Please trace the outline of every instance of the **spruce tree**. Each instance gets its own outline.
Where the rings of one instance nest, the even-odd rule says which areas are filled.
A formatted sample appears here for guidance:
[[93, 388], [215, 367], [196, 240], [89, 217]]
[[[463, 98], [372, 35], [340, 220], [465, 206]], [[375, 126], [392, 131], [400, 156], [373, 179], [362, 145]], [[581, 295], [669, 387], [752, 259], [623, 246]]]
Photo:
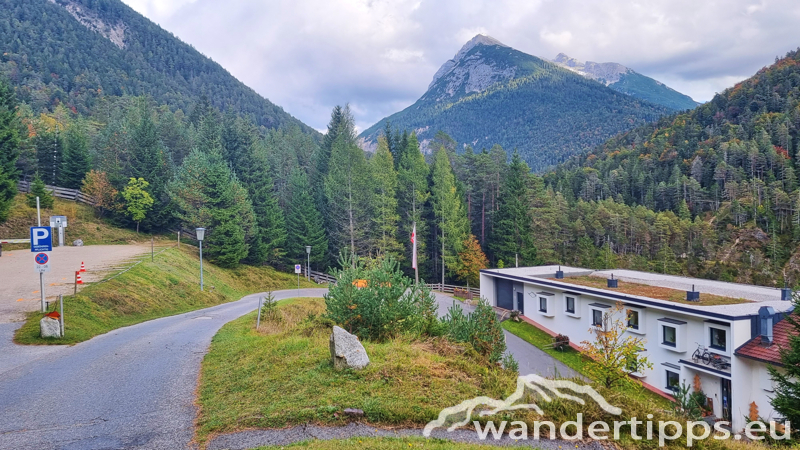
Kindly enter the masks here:
[[66, 133], [65, 148], [62, 167], [59, 176], [58, 186], [71, 189], [80, 189], [83, 180], [91, 167], [88, 146], [88, 139], [85, 127], [81, 121], [76, 121], [69, 129]]
[[32, 208], [36, 208], [36, 198], [39, 197], [39, 206], [43, 209], [51, 209], [54, 204], [54, 198], [51, 192], [47, 190], [45, 184], [37, 172], [31, 184], [30, 192], [27, 196], [27, 205]]
[[142, 223], [145, 229], [156, 229], [164, 227], [173, 217], [165, 187], [172, 176], [171, 166], [168, 162], [165, 149], [162, 144], [158, 131], [158, 127], [154, 119], [154, 112], [146, 98], [141, 97], [136, 100], [136, 107], [132, 125], [130, 158], [126, 172], [130, 178], [145, 178], [150, 184], [148, 190], [153, 198], [155, 203], [152, 211]]
[[441, 146], [434, 156], [433, 166], [431, 172], [431, 195], [432, 207], [436, 220], [438, 244], [441, 251], [440, 255], [442, 262], [442, 283], [445, 283], [445, 272], [453, 272], [460, 266], [459, 255], [463, 248], [464, 242], [469, 235], [469, 225], [463, 201], [458, 192], [455, 178], [446, 149]]
[[64, 147], [63, 137], [57, 129], [56, 131], [43, 131], [36, 135], [33, 139], [36, 150], [37, 164], [37, 171], [45, 184], [54, 185], [58, 184], [60, 170], [62, 166]]
[[[426, 217], [426, 205], [430, 196], [430, 192], [428, 183], [429, 167], [423, 155], [420, 150], [416, 134], [412, 132], [408, 138], [406, 147], [400, 154], [400, 159], [397, 163], [398, 169], [398, 187], [397, 192], [400, 221], [400, 241], [405, 247], [404, 254], [408, 262], [412, 261], [413, 255], [413, 245], [410, 240], [414, 223], [416, 223], [417, 249], [418, 267], [422, 267], [426, 259], [426, 237], [428, 233], [428, 227]], [[404, 264], [407, 274], [412, 272], [410, 264]]]
[[396, 261], [402, 252], [402, 247], [397, 239], [398, 229], [398, 207], [396, 193], [398, 182], [392, 155], [385, 138], [381, 137], [378, 140], [378, 146], [376, 152], [369, 162], [371, 167], [374, 208], [373, 219], [374, 247], [378, 255], [392, 255]]
[[793, 299], [793, 312], [785, 314], [784, 319], [792, 326], [789, 335], [789, 346], [780, 349], [780, 359], [782, 367], [779, 369], [772, 366], [767, 367], [774, 384], [774, 394], [771, 400], [771, 404], [777, 413], [792, 425], [795, 438], [800, 437], [796, 424], [800, 424], [800, 298], [796, 294]]
[[7, 220], [13, 200], [17, 193], [18, 172], [16, 166], [17, 159], [19, 155], [20, 140], [18, 130], [16, 116], [16, 109], [17, 105], [13, 90], [8, 82], [0, 75], [0, 223]]
[[315, 203], [307, 175], [300, 168], [295, 168], [290, 175], [286, 213], [287, 241], [286, 245], [287, 257], [294, 262], [301, 262], [308, 257], [306, 253], [306, 246], [311, 246], [310, 263], [318, 270], [322, 269], [321, 264], [325, 263], [328, 246], [328, 242], [325, 232], [323, 219]]
[[501, 259], [510, 264], [519, 262], [519, 266], [532, 266], [540, 263], [533, 240], [532, 221], [529, 214], [532, 204], [532, 190], [530, 186], [530, 169], [515, 150], [499, 198], [499, 207], [489, 245], [495, 261]]

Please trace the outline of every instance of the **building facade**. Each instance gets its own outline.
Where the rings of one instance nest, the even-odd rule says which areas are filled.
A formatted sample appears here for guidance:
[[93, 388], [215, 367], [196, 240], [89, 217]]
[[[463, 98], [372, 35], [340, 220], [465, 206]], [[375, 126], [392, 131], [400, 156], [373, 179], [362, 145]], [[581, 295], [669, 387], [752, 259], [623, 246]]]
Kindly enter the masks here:
[[[714, 416], [730, 422], [734, 430], [743, 429], [754, 402], [761, 419], [778, 420], [769, 402], [773, 384], [766, 369], [777, 353], [773, 329], [792, 307], [788, 290], [623, 270], [594, 271], [590, 269], [555, 266], [481, 270], [481, 295], [494, 306], [518, 311], [541, 327], [555, 333], [567, 335], [573, 343], [594, 340], [593, 329], [600, 324], [605, 313], [614, 311], [627, 326], [626, 333], [644, 339], [644, 353], [654, 367], [632, 376], [670, 396], [681, 383], [692, 387], [699, 380]], [[620, 310], [614, 310], [618, 302], [624, 307]], [[764, 352], [758, 348], [776, 350]]]

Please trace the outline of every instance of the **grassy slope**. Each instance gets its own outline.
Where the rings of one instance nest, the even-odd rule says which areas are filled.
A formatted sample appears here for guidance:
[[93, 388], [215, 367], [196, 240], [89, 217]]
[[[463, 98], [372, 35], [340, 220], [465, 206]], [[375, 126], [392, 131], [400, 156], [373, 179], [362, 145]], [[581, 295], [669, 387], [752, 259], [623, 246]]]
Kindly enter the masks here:
[[[93, 208], [85, 204], [56, 198], [53, 209], [41, 210], [42, 224], [47, 227], [50, 215], [63, 215], [68, 217], [68, 225], [65, 238], [68, 245], [76, 239], [82, 239], [86, 245], [110, 244], [126, 244], [149, 241], [151, 236], [143, 233], [137, 235], [134, 231], [113, 226], [101, 219], [97, 219], [94, 214]], [[27, 239], [29, 235], [29, 228], [37, 224], [36, 208], [27, 207], [25, 194], [18, 194], [11, 210], [11, 215], [7, 222], [0, 224], [0, 238], [9, 239]], [[29, 248], [29, 244], [17, 244], [15, 245], [4, 245], [4, 249], [12, 250], [16, 249]]]
[[[507, 320], [502, 323], [503, 328], [542, 350], [562, 362], [567, 366], [585, 375], [584, 367], [585, 363], [585, 359], [583, 355], [574, 349], [570, 348], [561, 351], [546, 347], [552, 344], [552, 337], [543, 331], [525, 322], [515, 322], [511, 320]], [[664, 409], [670, 409], [671, 405], [669, 401], [658, 395], [641, 387], [633, 386], [627, 386], [618, 389], [623, 393], [638, 400], [653, 402], [658, 407]]]
[[516, 375], [499, 369], [488, 369], [471, 356], [473, 352], [440, 339], [423, 342], [401, 339], [384, 343], [363, 342], [372, 363], [361, 371], [335, 371], [330, 363], [329, 342], [330, 329], [321, 325], [311, 326], [301, 321], [310, 313], [321, 314], [325, 303], [319, 299], [299, 299], [280, 303], [281, 323], [268, 322], [257, 332], [253, 326], [255, 315], [251, 314], [226, 324], [214, 338], [202, 365], [199, 393], [200, 414], [198, 422], [198, 438], [204, 442], [210, 435], [254, 427], [279, 427], [312, 423], [343, 426], [350, 420], [341, 414], [346, 407], [364, 410], [366, 421], [372, 424], [418, 426], [436, 418], [441, 409], [479, 395], [503, 398], [514, 391]]
[[465, 450], [497, 450], [496, 446], [459, 443], [455, 443], [451, 441], [437, 439], [415, 438], [350, 438], [352, 439], [323, 441], [317, 440], [303, 442], [286, 446], [279, 446], [259, 447], [259, 450], [282, 449], [340, 450], [340, 449], [367, 448], [377, 450], [421, 449], [434, 450], [450, 450], [454, 449]]
[[[31, 313], [26, 323], [16, 333], [15, 342], [23, 344], [67, 344], [80, 342], [114, 329], [165, 316], [173, 315], [236, 300], [247, 294], [269, 290], [297, 287], [296, 275], [279, 272], [269, 267], [241, 266], [234, 270], [223, 269], [204, 261], [204, 272], [205, 292], [199, 292], [199, 259], [195, 247], [183, 246], [179, 249], [169, 249], [158, 255], [153, 263], [147, 258], [129, 271], [107, 282], [90, 285], [81, 290], [77, 296], [69, 296], [64, 298], [65, 318], [65, 339], [43, 339], [39, 337], [39, 327], [40, 313]], [[318, 286], [301, 280], [301, 286]]]

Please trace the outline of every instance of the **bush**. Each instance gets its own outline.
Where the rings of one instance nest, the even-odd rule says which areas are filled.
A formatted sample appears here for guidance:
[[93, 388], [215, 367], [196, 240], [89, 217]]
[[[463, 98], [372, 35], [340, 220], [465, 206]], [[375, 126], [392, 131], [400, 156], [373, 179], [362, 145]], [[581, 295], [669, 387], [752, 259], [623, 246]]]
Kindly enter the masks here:
[[462, 308], [457, 304], [448, 309], [448, 313], [442, 320], [447, 326], [449, 338], [456, 342], [469, 342], [478, 353], [485, 357], [492, 363], [496, 363], [500, 361], [506, 349], [504, 333], [495, 312], [486, 299], [481, 298], [474, 312], [465, 316]]
[[45, 184], [37, 172], [37, 174], [31, 184], [30, 192], [27, 196], [27, 205], [32, 208], [36, 208], [36, 197], [39, 197], [39, 205], [41, 209], [52, 209], [54, 202], [54, 197], [46, 188]]
[[416, 285], [400, 271], [399, 265], [391, 256], [376, 260], [371, 260], [368, 267], [363, 259], [357, 261], [351, 258], [341, 258], [340, 263], [344, 269], [336, 271], [337, 284], [330, 287], [329, 293], [324, 296], [327, 310], [325, 316], [343, 328], [363, 339], [382, 341], [395, 337], [402, 333], [433, 334], [438, 328], [435, 297], [422, 285]]

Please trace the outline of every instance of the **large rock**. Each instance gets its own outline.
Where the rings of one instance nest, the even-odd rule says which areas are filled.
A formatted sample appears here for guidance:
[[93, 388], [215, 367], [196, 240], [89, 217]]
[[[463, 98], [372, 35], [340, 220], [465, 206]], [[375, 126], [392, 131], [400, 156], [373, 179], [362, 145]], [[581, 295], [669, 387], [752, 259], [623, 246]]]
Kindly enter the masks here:
[[60, 338], [61, 336], [61, 332], [59, 320], [49, 317], [43, 317], [40, 321], [40, 333], [42, 338], [49, 338], [47, 337]]
[[333, 331], [330, 337], [330, 350], [334, 368], [338, 370], [349, 368], [356, 369], [361, 369], [365, 367], [369, 364], [369, 358], [363, 346], [355, 335], [349, 333], [338, 326], [334, 326]]
[[73, 246], [75, 246], [80, 247], [84, 245], [83, 241], [80, 239], [76, 239], [78, 240], [73, 241]]

